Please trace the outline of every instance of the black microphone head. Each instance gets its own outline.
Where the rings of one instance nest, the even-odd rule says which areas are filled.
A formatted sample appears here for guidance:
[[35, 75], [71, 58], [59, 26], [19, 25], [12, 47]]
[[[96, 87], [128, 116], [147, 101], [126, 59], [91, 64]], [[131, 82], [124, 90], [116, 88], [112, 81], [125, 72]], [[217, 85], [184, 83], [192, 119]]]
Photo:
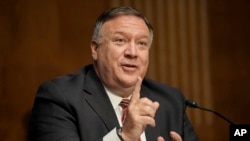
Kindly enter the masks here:
[[195, 101], [191, 100], [186, 100], [185, 102], [186, 106], [193, 108], [197, 108], [198, 106], [198, 105]]

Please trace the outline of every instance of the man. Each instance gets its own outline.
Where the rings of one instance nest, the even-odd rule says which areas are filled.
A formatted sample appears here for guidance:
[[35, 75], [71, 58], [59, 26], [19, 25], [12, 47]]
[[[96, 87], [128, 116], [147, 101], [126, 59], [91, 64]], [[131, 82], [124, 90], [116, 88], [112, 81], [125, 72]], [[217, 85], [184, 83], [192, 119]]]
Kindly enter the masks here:
[[[177, 89], [161, 84], [155, 82], [151, 80], [144, 78], [148, 67], [149, 59], [149, 50], [153, 40], [153, 30], [151, 25], [145, 17], [138, 11], [130, 7], [117, 7], [104, 12], [97, 20], [95, 26], [91, 44], [91, 49], [93, 61], [93, 65], [89, 65], [85, 67], [77, 73], [57, 78], [47, 82], [40, 86], [35, 101], [31, 117], [29, 134], [32, 141], [95, 141], [99, 140], [108, 141], [117, 141], [121, 140], [128, 141], [172, 141], [170, 140], [179, 141], [197, 141], [198, 139], [185, 113], [185, 100], [183, 96]], [[129, 99], [128, 108], [123, 109], [119, 104], [124, 99]]]

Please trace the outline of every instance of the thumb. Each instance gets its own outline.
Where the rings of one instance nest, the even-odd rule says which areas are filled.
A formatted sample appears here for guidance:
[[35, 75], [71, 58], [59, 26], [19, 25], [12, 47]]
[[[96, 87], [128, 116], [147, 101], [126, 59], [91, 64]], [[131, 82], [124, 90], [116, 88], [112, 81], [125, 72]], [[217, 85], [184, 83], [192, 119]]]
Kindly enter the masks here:
[[157, 139], [157, 141], [165, 141], [163, 137], [161, 136], [160, 135]]
[[181, 136], [177, 133], [173, 131], [170, 131], [170, 135], [173, 140], [174, 141], [182, 141], [182, 140]]

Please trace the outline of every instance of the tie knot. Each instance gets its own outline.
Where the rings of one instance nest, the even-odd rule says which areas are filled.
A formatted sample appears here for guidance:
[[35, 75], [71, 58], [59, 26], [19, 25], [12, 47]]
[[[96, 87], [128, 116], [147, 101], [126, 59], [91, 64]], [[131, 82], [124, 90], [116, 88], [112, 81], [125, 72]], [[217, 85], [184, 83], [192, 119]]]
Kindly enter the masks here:
[[128, 107], [130, 100], [128, 99], [124, 99], [126, 98], [122, 99], [122, 100], [119, 105], [124, 109], [126, 109]]

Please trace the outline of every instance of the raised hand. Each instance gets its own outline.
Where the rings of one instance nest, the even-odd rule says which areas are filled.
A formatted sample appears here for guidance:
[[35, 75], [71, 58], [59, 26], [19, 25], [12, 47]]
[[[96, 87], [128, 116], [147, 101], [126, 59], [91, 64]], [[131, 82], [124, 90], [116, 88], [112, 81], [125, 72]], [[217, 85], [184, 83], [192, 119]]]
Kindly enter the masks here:
[[134, 90], [132, 95], [125, 121], [124, 120], [122, 131], [122, 137], [127, 141], [137, 141], [140, 137], [140, 136], [145, 129], [147, 125], [153, 126], [154, 128], [155, 124], [155, 118], [154, 120], [155, 114], [159, 106], [159, 103], [157, 102], [152, 102], [150, 99], [146, 98], [140, 98], [140, 92], [142, 80], [139, 76]]

